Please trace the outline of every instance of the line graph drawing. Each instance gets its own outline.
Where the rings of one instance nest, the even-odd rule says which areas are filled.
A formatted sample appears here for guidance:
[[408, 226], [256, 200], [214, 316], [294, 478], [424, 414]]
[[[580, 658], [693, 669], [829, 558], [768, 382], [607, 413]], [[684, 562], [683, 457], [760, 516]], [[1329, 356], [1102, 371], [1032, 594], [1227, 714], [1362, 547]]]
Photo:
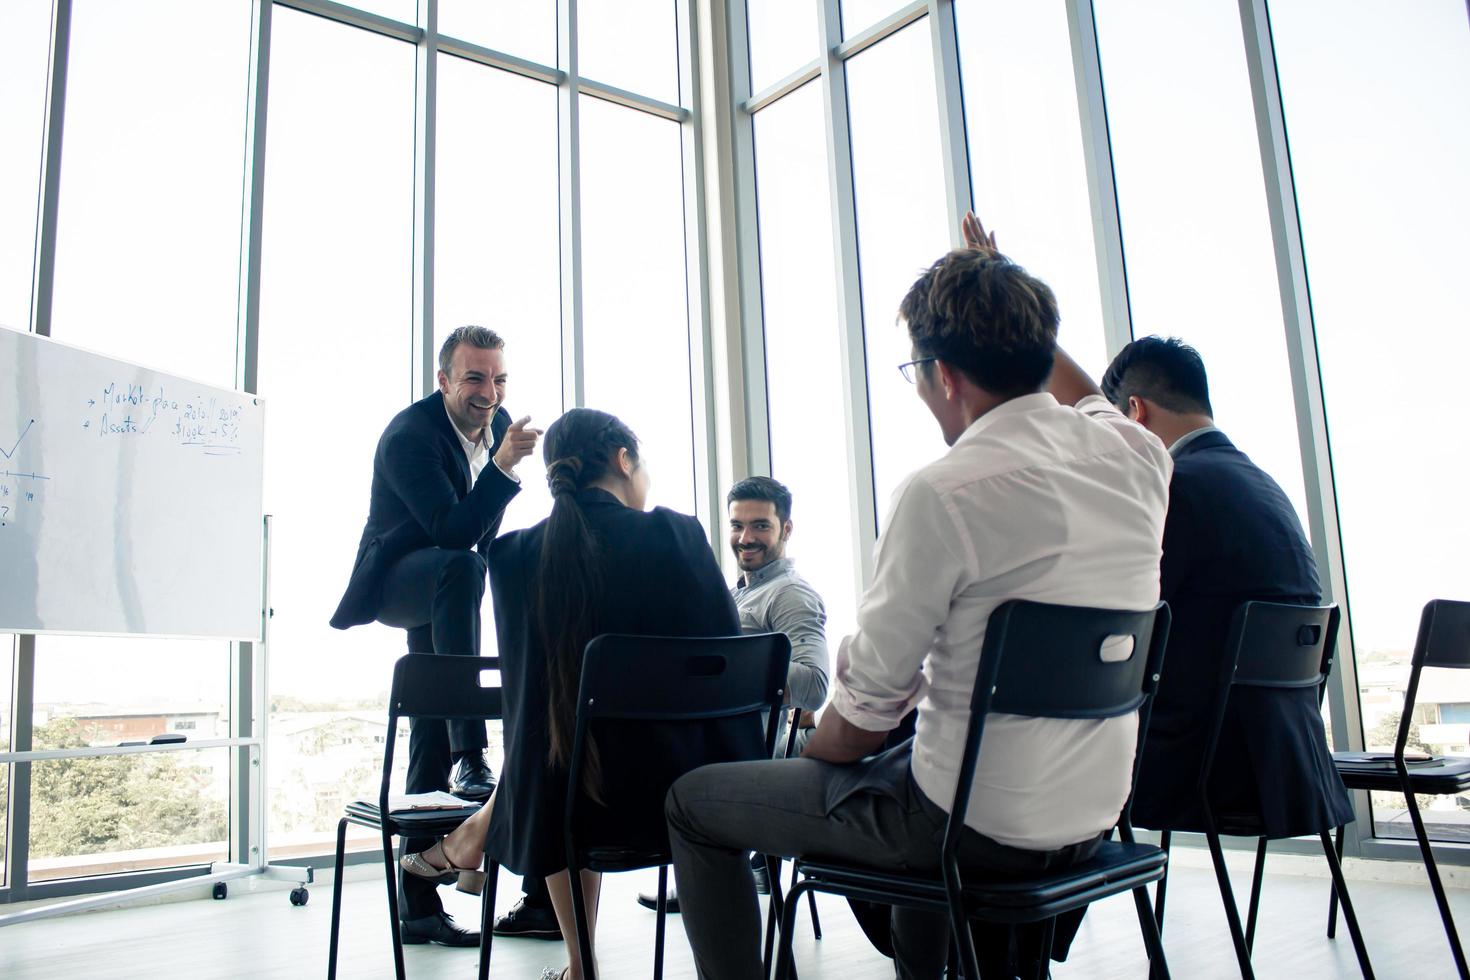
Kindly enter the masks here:
[[26, 435], [34, 424], [35, 420], [31, 419], [22, 431], [9, 451], [0, 448], [0, 456], [2, 456], [7, 460], [12, 459]]

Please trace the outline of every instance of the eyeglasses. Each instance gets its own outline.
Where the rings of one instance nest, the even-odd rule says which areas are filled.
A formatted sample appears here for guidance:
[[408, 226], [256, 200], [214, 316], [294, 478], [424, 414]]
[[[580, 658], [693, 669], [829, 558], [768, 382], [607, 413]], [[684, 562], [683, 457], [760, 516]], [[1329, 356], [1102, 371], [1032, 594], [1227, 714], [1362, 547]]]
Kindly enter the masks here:
[[898, 365], [898, 369], [904, 380], [911, 384], [915, 384], [917, 375], [916, 366], [923, 363], [937, 360], [937, 357], [931, 356], [921, 358]]

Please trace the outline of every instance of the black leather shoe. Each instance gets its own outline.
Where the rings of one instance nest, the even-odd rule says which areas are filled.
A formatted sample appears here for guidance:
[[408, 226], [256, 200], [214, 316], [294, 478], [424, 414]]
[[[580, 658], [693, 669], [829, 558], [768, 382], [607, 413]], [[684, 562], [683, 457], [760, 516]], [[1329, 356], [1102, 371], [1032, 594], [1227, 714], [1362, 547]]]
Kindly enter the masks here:
[[[680, 907], [674, 882], [670, 880], [666, 895], [666, 914], [680, 914]], [[637, 898], [638, 903], [644, 907], [656, 911], [657, 909], [657, 894], [640, 893]]]
[[436, 914], [420, 918], [401, 921], [401, 930], [402, 942], [407, 945], [434, 943], [452, 947], [474, 947], [480, 944], [481, 934], [477, 931], [472, 931], [457, 925], [449, 914], [441, 912]]
[[450, 790], [454, 795], [471, 800], [483, 800], [492, 795], [496, 785], [496, 779], [485, 759], [483, 753], [477, 753], [461, 758], [455, 766], [451, 776]]
[[552, 940], [562, 940], [562, 934], [553, 909], [528, 906], [524, 896], [507, 914], [496, 919], [492, 930], [494, 935]]

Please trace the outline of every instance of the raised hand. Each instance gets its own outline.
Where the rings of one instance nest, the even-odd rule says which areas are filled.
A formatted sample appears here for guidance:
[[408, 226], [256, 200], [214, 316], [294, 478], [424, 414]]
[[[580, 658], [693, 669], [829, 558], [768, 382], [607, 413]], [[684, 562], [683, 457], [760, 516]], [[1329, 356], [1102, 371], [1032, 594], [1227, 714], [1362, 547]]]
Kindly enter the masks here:
[[526, 427], [532, 417], [526, 416], [513, 423], [507, 430], [494, 458], [497, 465], [502, 471], [508, 472], [523, 459], [534, 451], [539, 437], [544, 430]]
[[962, 220], [961, 230], [963, 238], [967, 246], [971, 248], [994, 253], [998, 253], [995, 236], [993, 232], [987, 234], [980, 220], [973, 211], [969, 211]]

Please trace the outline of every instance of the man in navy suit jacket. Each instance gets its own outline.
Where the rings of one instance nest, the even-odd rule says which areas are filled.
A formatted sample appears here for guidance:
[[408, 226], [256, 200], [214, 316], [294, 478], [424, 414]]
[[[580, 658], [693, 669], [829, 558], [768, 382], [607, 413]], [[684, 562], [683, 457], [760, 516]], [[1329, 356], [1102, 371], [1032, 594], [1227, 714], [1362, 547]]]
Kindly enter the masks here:
[[[1127, 345], [1109, 367], [1101, 383], [1106, 396], [1122, 411], [1160, 437], [1174, 458], [1161, 567], [1161, 597], [1171, 608], [1172, 622], [1160, 685], [1152, 709], [1132, 814], [1136, 825], [1161, 830], [1203, 831], [1196, 787], [1229, 627], [1235, 609], [1247, 599], [1317, 605], [1321, 591], [1314, 556], [1293, 507], [1277, 483], [1215, 428], [1204, 366], [1197, 351], [1178, 340], [1147, 337]], [[1331, 762], [1315, 689], [1272, 690], [1241, 688], [1232, 693], [1209, 790], [1217, 814], [1259, 816], [1269, 838], [1313, 834], [1353, 819], [1347, 793]]]
[[[480, 654], [480, 606], [485, 588], [487, 553], [509, 501], [520, 489], [513, 467], [534, 450], [539, 430], [527, 428], [528, 417], [513, 423], [502, 405], [507, 381], [503, 339], [487, 328], [467, 325], [452, 332], [440, 350], [439, 390], [403, 410], [387, 425], [375, 452], [369, 514], [349, 581], [331, 625], [339, 630], [374, 621], [407, 630], [409, 652], [475, 656]], [[470, 797], [487, 797], [494, 789], [494, 778], [483, 756], [487, 743], [484, 723], [476, 721], [413, 721], [406, 789], [411, 793], [450, 789]], [[479, 934], [456, 928], [444, 913], [432, 883], [408, 875], [402, 883], [403, 941], [474, 945]], [[409, 840], [404, 845], [415, 853], [433, 842]]]

